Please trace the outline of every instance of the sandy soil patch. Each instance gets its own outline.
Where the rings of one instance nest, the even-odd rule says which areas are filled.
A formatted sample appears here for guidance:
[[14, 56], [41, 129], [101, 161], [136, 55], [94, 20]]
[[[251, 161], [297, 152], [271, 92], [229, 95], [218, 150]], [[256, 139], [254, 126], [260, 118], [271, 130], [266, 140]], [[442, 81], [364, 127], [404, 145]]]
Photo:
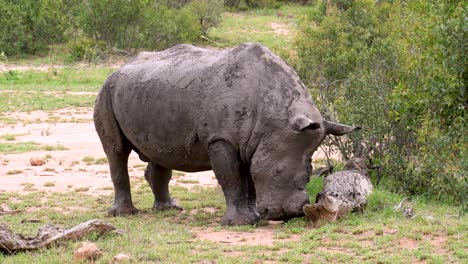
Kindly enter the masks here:
[[448, 237], [447, 235], [442, 235], [438, 236], [432, 235], [425, 235], [424, 238], [424, 240], [429, 241], [429, 243], [433, 246], [434, 250], [435, 253], [439, 255], [444, 255], [449, 253], [449, 251], [447, 247], [447, 243]]
[[288, 27], [287, 25], [282, 23], [278, 23], [272, 22], [270, 25], [273, 30], [275, 34], [283, 36], [288, 36], [290, 32]]
[[405, 238], [403, 238], [399, 240], [398, 243], [402, 248], [412, 250], [416, 250], [418, 248], [419, 244], [419, 242], [413, 239]]
[[275, 238], [276, 229], [278, 228], [277, 224], [273, 224], [263, 227], [259, 227], [254, 230], [250, 232], [238, 231], [221, 230], [217, 231], [212, 231], [205, 229], [197, 228], [193, 230], [199, 240], [206, 240], [214, 242], [227, 244], [234, 245], [272, 245], [276, 242], [287, 241], [300, 241], [300, 235], [292, 235], [287, 238]]
[[[9, 125], [11, 133], [15, 133], [15, 130], [20, 129], [22, 124], [35, 123], [39, 123], [44, 122], [49, 123], [52, 121], [65, 123], [77, 121], [86, 121], [90, 123], [92, 122], [93, 108], [89, 107], [83, 107], [81, 108], [65, 108], [49, 112], [45, 111], [19, 112], [11, 112], [3, 114], [2, 117], [14, 119], [18, 121], [19, 125], [13, 126], [9, 124], [0, 124], [0, 128], [5, 127]], [[5, 131], [0, 131], [1, 134]], [[51, 124], [46, 124], [49, 126]]]
[[[0, 156], [0, 191], [13, 191], [24, 192], [25, 186], [32, 185], [36, 189], [52, 192], [79, 191], [93, 195], [108, 194], [114, 193], [107, 163], [101, 164], [88, 164], [82, 160], [86, 157], [91, 157], [97, 160], [106, 157], [92, 122], [78, 123], [59, 123], [53, 124], [40, 122], [48, 120], [51, 115], [62, 119], [70, 118], [92, 120], [92, 108], [78, 109], [67, 108], [52, 112], [36, 111], [29, 113], [7, 113], [6, 116], [20, 120], [40, 121], [39, 123], [28, 124], [6, 125], [0, 126], [0, 135], [9, 134], [23, 134], [10, 143], [26, 142], [30, 141], [45, 145], [55, 146], [60, 145], [66, 148], [66, 150], [54, 151], [37, 151], [18, 154], [9, 154]], [[177, 184], [191, 188], [196, 185], [207, 186], [216, 186], [217, 182], [212, 171], [204, 172], [190, 173], [172, 180], [171, 184]], [[145, 165], [136, 154], [132, 153], [129, 160], [129, 172], [131, 179], [137, 178], [142, 179]], [[30, 166], [30, 158], [43, 158], [50, 156], [43, 166]], [[8, 175], [9, 171], [21, 171], [16, 174]], [[136, 182], [131, 180], [132, 185]]]

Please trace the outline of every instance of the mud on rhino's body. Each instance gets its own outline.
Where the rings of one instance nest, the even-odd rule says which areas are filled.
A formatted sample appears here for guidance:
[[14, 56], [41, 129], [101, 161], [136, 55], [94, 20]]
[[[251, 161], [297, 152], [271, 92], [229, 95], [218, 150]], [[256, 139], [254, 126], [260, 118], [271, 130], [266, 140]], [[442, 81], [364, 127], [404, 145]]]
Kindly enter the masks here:
[[188, 45], [179, 45], [161, 52], [141, 53], [109, 77], [97, 97], [94, 115], [95, 125], [108, 159], [115, 191], [115, 201], [109, 213], [113, 215], [130, 214], [137, 211], [132, 202], [127, 167], [129, 153], [133, 150], [137, 152], [142, 160], [149, 162], [145, 174], [155, 196], [154, 209], [180, 208], [169, 195], [168, 186], [172, 169], [191, 172], [213, 169], [225, 195], [227, 207], [223, 224], [242, 224], [253, 223], [261, 216], [267, 219], [283, 219], [302, 215], [302, 206], [309, 201], [304, 189], [310, 173], [310, 157], [327, 133], [340, 135], [351, 132], [354, 128], [323, 120], [305, 87], [292, 68], [266, 48], [257, 44], [244, 44], [236, 48], [227, 50], [214, 50], [198, 48]]

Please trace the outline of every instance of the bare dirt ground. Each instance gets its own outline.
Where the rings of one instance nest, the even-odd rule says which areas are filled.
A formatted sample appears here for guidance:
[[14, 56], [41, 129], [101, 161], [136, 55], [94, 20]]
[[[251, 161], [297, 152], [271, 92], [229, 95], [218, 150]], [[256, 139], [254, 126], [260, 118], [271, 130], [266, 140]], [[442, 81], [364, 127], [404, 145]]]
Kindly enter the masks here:
[[270, 24], [275, 34], [284, 36], [288, 36], [290, 33], [288, 25], [285, 24], [272, 22], [271, 24]]
[[[35, 111], [30, 113], [15, 112], [6, 114], [5, 116], [19, 120], [18, 124], [12, 125], [0, 125], [0, 135], [11, 134], [17, 135], [14, 141], [0, 140], [0, 142], [16, 143], [25, 142], [34, 142], [42, 145], [57, 146], [63, 146], [66, 150], [48, 151], [36, 151], [17, 154], [8, 154], [0, 157], [0, 191], [13, 191], [22, 192], [25, 187], [32, 184], [36, 189], [51, 192], [61, 192], [77, 190], [93, 195], [106, 194], [111, 194], [113, 190], [107, 162], [98, 162], [99, 159], [104, 160], [105, 156], [92, 121], [92, 109], [88, 108], [78, 109], [67, 108], [52, 112]], [[217, 183], [212, 172], [189, 173], [176, 177], [170, 183], [189, 187], [194, 185], [211, 186], [216, 186]], [[138, 155], [132, 153], [129, 160], [129, 172], [131, 178], [143, 177], [143, 171], [145, 167], [145, 163], [139, 160]], [[31, 158], [38, 158], [47, 162], [41, 166], [31, 166], [30, 162]], [[60, 123], [50, 123], [51, 117], [60, 120]], [[78, 123], [69, 122], [73, 120], [87, 121]], [[91, 157], [95, 161], [88, 161]]]

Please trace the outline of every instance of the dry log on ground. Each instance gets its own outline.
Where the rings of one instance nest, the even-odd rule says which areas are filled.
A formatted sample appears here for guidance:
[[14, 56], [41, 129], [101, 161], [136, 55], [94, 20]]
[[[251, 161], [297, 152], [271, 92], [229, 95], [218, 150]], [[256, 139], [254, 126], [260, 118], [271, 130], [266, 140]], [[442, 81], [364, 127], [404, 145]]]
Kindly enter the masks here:
[[95, 232], [99, 236], [117, 229], [112, 225], [103, 221], [94, 219], [80, 224], [69, 229], [64, 230], [50, 224], [45, 225], [39, 229], [37, 235], [34, 237], [26, 237], [20, 234], [14, 234], [6, 224], [0, 224], [0, 252], [11, 254], [21, 251], [33, 250], [50, 246], [57, 243], [68, 240], [77, 240], [85, 236], [90, 233]]
[[360, 210], [367, 203], [367, 196], [371, 193], [373, 186], [366, 172], [366, 165], [364, 159], [356, 158], [355, 159], [348, 161], [344, 171], [336, 172], [329, 175], [325, 178], [324, 186], [324, 190], [318, 194], [317, 193], [315, 204], [309, 205], [305, 205], [303, 208], [305, 214], [311, 221], [315, 222], [321, 219], [330, 221], [334, 221], [340, 218], [350, 211], [355, 210]]
[[9, 214], [11, 215], [20, 213], [24, 210], [12, 210], [7, 206], [9, 205], [4, 204], [0, 204], [0, 216]]

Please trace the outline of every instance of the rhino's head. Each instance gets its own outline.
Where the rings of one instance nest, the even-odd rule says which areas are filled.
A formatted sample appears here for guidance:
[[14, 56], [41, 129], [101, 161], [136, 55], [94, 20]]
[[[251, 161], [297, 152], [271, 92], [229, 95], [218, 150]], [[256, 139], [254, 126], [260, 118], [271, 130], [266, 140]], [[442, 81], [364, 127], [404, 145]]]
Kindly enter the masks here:
[[288, 124], [283, 124], [283, 127], [274, 127], [270, 129], [271, 133], [264, 135], [251, 160], [251, 173], [256, 190], [257, 198], [257, 209], [262, 218], [270, 220], [284, 220], [304, 215], [302, 207], [310, 202], [305, 188], [312, 170], [311, 159], [313, 153], [328, 134], [340, 136], [359, 129], [359, 127], [348, 126], [324, 120], [316, 107], [312, 104], [313, 108], [294, 115], [288, 118]]

